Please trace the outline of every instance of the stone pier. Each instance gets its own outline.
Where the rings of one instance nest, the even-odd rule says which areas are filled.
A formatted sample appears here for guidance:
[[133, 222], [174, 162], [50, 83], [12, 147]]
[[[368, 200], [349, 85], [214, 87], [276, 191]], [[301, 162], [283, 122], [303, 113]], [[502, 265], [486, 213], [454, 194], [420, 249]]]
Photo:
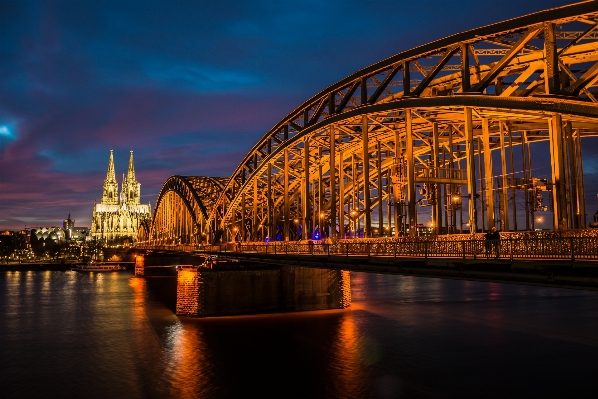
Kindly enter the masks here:
[[138, 277], [143, 277], [145, 274], [145, 259], [143, 255], [136, 255], [135, 258], [135, 276]]
[[348, 271], [285, 266], [274, 266], [261, 269], [250, 269], [218, 270], [189, 266], [178, 267], [177, 278], [177, 296], [176, 315], [197, 317], [210, 316], [276, 312], [333, 309], [348, 308], [351, 302], [350, 275]]

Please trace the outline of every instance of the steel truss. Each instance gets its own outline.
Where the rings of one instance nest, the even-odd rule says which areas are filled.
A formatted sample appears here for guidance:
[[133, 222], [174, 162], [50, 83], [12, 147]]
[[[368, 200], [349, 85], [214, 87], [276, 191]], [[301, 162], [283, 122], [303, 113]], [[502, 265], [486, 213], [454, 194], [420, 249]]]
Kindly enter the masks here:
[[[261, 241], [267, 237], [291, 240], [319, 236], [348, 237], [363, 229], [363, 236], [415, 234], [418, 221], [418, 205], [430, 205], [436, 234], [461, 232], [465, 223], [456, 221], [466, 207], [465, 222], [477, 228], [488, 228], [500, 223], [503, 230], [517, 229], [517, 212], [514, 181], [516, 173], [526, 181], [532, 181], [530, 145], [542, 141], [549, 142], [551, 166], [550, 186], [555, 229], [584, 228], [585, 218], [581, 138], [598, 134], [598, 28], [598, 2], [589, 1], [531, 14], [453, 35], [403, 52], [358, 71], [313, 96], [276, 124], [249, 152], [220, 191], [201, 223], [191, 220], [215, 242], [223, 231], [226, 240]], [[526, 190], [526, 228], [532, 228], [534, 208]], [[514, 169], [514, 155], [517, 145], [522, 149], [523, 175]], [[165, 228], [166, 216], [154, 216], [154, 229]], [[500, 153], [500, 165], [493, 163], [492, 151]], [[162, 192], [155, 214], [161, 212]]]
[[191, 244], [199, 244], [207, 240], [205, 233], [207, 227], [206, 222], [215, 202], [221, 194], [228, 179], [194, 176], [171, 176], [164, 184], [158, 196], [156, 207], [151, 226], [144, 226], [139, 230], [138, 241], [159, 245], [168, 244], [184, 245]]

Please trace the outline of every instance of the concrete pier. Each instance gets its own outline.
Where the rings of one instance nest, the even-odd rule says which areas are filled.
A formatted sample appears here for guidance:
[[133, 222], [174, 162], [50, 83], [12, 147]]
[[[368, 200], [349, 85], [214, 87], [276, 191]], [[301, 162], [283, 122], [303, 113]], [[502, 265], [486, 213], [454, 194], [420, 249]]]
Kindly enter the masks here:
[[256, 269], [242, 269], [216, 270], [191, 266], [183, 266], [178, 269], [177, 278], [177, 296], [176, 311], [177, 315], [195, 317], [291, 311], [299, 311], [348, 308], [351, 302], [350, 283], [350, 275], [348, 271], [286, 266], [275, 266]]

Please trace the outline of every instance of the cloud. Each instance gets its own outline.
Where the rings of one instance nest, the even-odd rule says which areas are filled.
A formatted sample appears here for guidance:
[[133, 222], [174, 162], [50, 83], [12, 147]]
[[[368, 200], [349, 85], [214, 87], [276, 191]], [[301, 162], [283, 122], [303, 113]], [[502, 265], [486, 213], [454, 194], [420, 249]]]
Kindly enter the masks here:
[[511, 0], [500, 3], [467, 0], [463, 2], [431, 1], [424, 9], [415, 1], [309, 1], [305, 2], [277, 1], [162, 2], [158, 1], [133, 2], [108, 0], [100, 2], [42, 2], [0, 1], [0, 56], [2, 60], [0, 79], [0, 228], [21, 228], [24, 222], [57, 220], [56, 225], [71, 211], [78, 223], [89, 223], [94, 199], [100, 198], [110, 148], [114, 148], [118, 173], [125, 171], [129, 148], [135, 150], [135, 165], [144, 198], [152, 201], [165, 179], [174, 174], [227, 176], [235, 169], [248, 150], [275, 124], [307, 98], [357, 70], [400, 51], [463, 30], [566, 2], [562, 1], [532, 0], [524, 3]]

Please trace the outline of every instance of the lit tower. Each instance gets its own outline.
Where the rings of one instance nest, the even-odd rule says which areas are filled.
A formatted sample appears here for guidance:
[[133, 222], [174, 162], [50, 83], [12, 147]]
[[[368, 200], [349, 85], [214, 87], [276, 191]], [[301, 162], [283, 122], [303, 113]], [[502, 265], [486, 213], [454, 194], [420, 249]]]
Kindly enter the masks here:
[[113, 151], [111, 148], [110, 153], [109, 162], [107, 174], [104, 183], [101, 203], [108, 205], [118, 205], [118, 183], [115, 176], [115, 172], [113, 155]]
[[130, 156], [127, 175], [123, 180], [122, 189], [122, 193], [125, 194], [120, 196], [125, 198], [124, 202], [128, 205], [140, 205], [140, 183], [136, 180], [135, 176], [133, 156], [133, 150], [130, 150]]

